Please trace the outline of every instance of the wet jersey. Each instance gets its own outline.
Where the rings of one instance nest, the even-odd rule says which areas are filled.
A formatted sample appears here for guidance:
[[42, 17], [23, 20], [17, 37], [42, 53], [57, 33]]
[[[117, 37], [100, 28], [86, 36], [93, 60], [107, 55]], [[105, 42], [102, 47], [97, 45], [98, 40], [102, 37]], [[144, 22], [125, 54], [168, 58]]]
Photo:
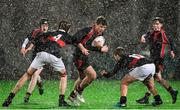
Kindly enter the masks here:
[[42, 32], [40, 28], [36, 28], [38, 29], [34, 29], [31, 33], [27, 35], [28, 40], [31, 41], [40, 35]]
[[53, 32], [48, 32], [43, 34], [36, 38], [35, 37], [34, 43], [37, 48], [38, 48], [38, 52], [44, 51], [49, 53], [57, 57], [61, 57], [60, 53], [60, 49], [58, 48], [63, 48], [63, 47], [67, 45], [65, 44], [72, 44], [74, 41], [73, 37], [71, 36], [67, 33], [63, 31], [58, 31], [60, 30]]
[[172, 50], [174, 50], [174, 46], [172, 40], [172, 38], [166, 35], [165, 31], [163, 30], [159, 31], [157, 31], [149, 32], [145, 34], [145, 39], [147, 39], [149, 41], [150, 45], [150, 52], [151, 56], [153, 59], [160, 58], [164, 58], [165, 54], [165, 50], [166, 46], [170, 46], [170, 50], [174, 51]]
[[109, 73], [106, 75], [105, 76], [109, 77], [115, 74], [120, 70], [124, 68], [132, 69], [133, 68], [139, 67], [143, 65], [153, 63], [153, 61], [144, 57], [144, 56], [137, 54], [131, 54], [127, 55], [122, 55], [121, 58], [117, 63], [114, 68], [112, 73]]
[[[27, 35], [28, 40], [31, 42], [37, 37], [44, 32], [41, 31], [41, 28], [36, 28], [38, 29], [35, 29], [30, 33]], [[36, 54], [37, 52], [38, 54], [38, 49], [36, 45], [35, 47], [32, 53], [33, 53], [32, 56], [32, 60], [35, 58]]]
[[[77, 44], [80, 43], [87, 49], [91, 51], [100, 51], [100, 49], [96, 47], [93, 47], [92, 44], [93, 41], [96, 37], [101, 35], [102, 34], [97, 34], [99, 33], [95, 32], [94, 27], [87, 27], [85, 28], [84, 28], [79, 31], [75, 34], [74, 35], [75, 39], [76, 37], [76, 42]], [[77, 49], [79, 49], [78, 47]]]
[[[100, 51], [100, 48], [94, 47], [92, 45], [93, 40], [98, 36], [100, 36], [100, 33], [99, 35], [96, 31], [95, 33], [94, 27], [87, 27], [82, 29], [76, 33], [75, 34], [74, 36], [76, 40], [75, 42], [76, 44], [80, 43], [87, 49], [91, 51]], [[79, 72], [81, 72], [87, 68], [89, 65], [90, 67], [90, 63], [88, 59], [88, 55], [84, 55], [80, 49], [78, 48], [80, 47], [76, 47], [74, 54], [74, 57], [73, 62], [74, 62], [76, 67], [78, 68]]]

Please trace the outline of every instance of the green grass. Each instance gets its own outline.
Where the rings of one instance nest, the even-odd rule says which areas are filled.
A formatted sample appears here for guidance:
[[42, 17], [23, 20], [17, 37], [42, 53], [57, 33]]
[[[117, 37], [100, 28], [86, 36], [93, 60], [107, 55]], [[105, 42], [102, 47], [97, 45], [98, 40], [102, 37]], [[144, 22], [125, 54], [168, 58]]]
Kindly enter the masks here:
[[[81, 104], [81, 106], [77, 107], [70, 107], [67, 109], [112, 109], [116, 107], [112, 107], [119, 101], [119, 93], [120, 81], [116, 80], [97, 80], [94, 82], [85, 90], [83, 95], [84, 95], [86, 102], [85, 104]], [[34, 91], [31, 97], [30, 96], [30, 101], [27, 105], [23, 103], [23, 98], [28, 85], [28, 83], [21, 89], [14, 99], [12, 104], [7, 108], [10, 109], [59, 109], [62, 107], [58, 107], [58, 89], [59, 81], [55, 80], [51, 81], [45, 81], [45, 91], [43, 95], [41, 96], [39, 95], [37, 87]], [[128, 106], [124, 109], [180, 109], [180, 102], [178, 99], [176, 103], [177, 104], [172, 104], [171, 101], [171, 97], [167, 91], [162, 87], [158, 84], [156, 84], [156, 85], [164, 103], [161, 105], [157, 107], [152, 107], [151, 104], [147, 105], [141, 105], [135, 102], [135, 100], [143, 96], [143, 95], [146, 90], [145, 86], [141, 83], [137, 82], [132, 84], [129, 87], [128, 94], [127, 99], [128, 97]], [[6, 98], [11, 90], [15, 85], [16, 81], [0, 81], [0, 103], [1, 105]], [[66, 95], [66, 99], [72, 89], [74, 81], [73, 80], [69, 80]], [[170, 81], [170, 84], [175, 88], [179, 90], [180, 90], [180, 81]], [[152, 103], [153, 99], [151, 96], [150, 100]], [[4, 109], [4, 108], [0, 106], [0, 109]], [[178, 97], [179, 99], [179, 95], [178, 93]]]

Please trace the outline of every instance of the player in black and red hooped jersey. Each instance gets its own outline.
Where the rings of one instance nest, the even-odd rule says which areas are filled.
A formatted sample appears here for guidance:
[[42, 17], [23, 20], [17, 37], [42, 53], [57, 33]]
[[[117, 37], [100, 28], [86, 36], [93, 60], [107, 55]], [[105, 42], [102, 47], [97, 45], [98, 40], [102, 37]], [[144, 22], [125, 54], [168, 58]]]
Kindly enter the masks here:
[[[29, 47], [27, 47], [27, 44], [32, 41], [41, 34], [44, 33], [46, 33], [48, 30], [49, 25], [48, 20], [49, 19], [44, 18], [42, 19], [41, 19], [39, 24], [40, 26], [40, 27], [35, 29], [30, 33], [28, 34], [26, 39], [24, 41], [22, 45], [21, 52], [21, 53], [23, 56], [24, 58], [26, 54], [26, 53], [32, 49], [32, 45], [29, 45]], [[42, 71], [44, 69], [38, 69], [34, 74], [33, 76], [37, 75], [38, 76], [37, 79], [38, 77], [37, 83], [39, 90], [39, 94], [42, 95], [44, 91], [43, 86], [42, 80], [40, 76], [39, 75]], [[27, 103], [29, 102], [29, 97], [32, 95], [29, 93], [33, 93], [30, 91], [33, 91], [29, 88], [28, 89], [24, 98], [24, 102]], [[33, 60], [38, 52], [38, 49], [36, 45], [32, 53], [32, 62]], [[32, 82], [31, 83], [30, 81], [29, 86], [30, 88], [30, 86]]]
[[148, 89], [153, 95], [155, 100], [154, 99], [153, 106], [154, 106], [162, 104], [162, 101], [160, 96], [154, 86], [154, 81], [153, 77], [155, 73], [155, 64], [150, 60], [141, 55], [137, 54], [125, 54], [124, 49], [125, 48], [120, 47], [116, 48], [113, 54], [114, 59], [117, 61], [112, 73], [105, 71], [106, 70], [101, 71], [101, 75], [108, 78], [112, 76], [118, 72], [118, 71], [122, 69], [127, 68], [129, 69], [129, 73], [124, 76], [121, 81], [121, 89], [120, 100], [117, 105], [119, 107], [126, 107], [127, 105], [127, 97], [128, 85], [136, 81], [141, 81], [146, 85]]
[[[73, 37], [72, 37], [67, 33], [70, 27], [70, 25], [69, 23], [65, 21], [61, 21], [59, 24], [59, 30], [58, 30], [55, 32], [49, 32], [41, 35], [35, 39], [34, 38], [34, 42], [33, 42], [35, 46], [38, 46], [38, 52], [35, 58], [31, 64], [27, 71], [19, 80], [16, 85], [12, 90], [8, 97], [7, 98], [4, 102], [2, 106], [7, 107], [11, 104], [12, 101], [15, 96], [15, 95], [29, 78], [31, 78], [31, 77], [36, 70], [43, 67], [45, 64], [46, 63], [50, 64], [54, 69], [54, 70], [59, 72], [60, 77], [59, 92], [59, 106], [69, 106], [66, 102], [64, 98], [66, 97], [64, 96], [65, 92], [67, 83], [67, 76], [65, 67], [63, 62], [59, 53], [59, 48], [63, 48], [67, 44], [72, 44], [74, 41]], [[32, 77], [31, 81], [36, 82], [37, 80], [37, 78], [36, 77]], [[36, 86], [35, 85], [37, 83], [32, 83], [33, 85], [31, 85], [32, 88]]]
[[[164, 28], [163, 23], [164, 25], [164, 21], [163, 19], [159, 17], [155, 17], [152, 21], [152, 31], [148, 32], [141, 37], [141, 42], [144, 43], [148, 42], [150, 46], [150, 55], [152, 59], [153, 59], [156, 66], [156, 69], [155, 80], [167, 90], [170, 94], [172, 98], [172, 102], [173, 104], [176, 103], [178, 91], [172, 88], [168, 82], [163, 78], [161, 74], [162, 74], [164, 67], [164, 66], [163, 62], [167, 52], [166, 51], [168, 50], [171, 56], [171, 58], [174, 58], [175, 56], [174, 51], [174, 47], [172, 37], [168, 36], [165, 31]], [[146, 92], [144, 97], [137, 100], [135, 101], [141, 104], [145, 104], [149, 103], [149, 101], [150, 93]]]
[[92, 81], [96, 79], [96, 72], [91, 65], [88, 59], [90, 53], [88, 52], [91, 51], [107, 52], [108, 48], [106, 45], [101, 47], [100, 46], [96, 47], [93, 47], [92, 44], [93, 40], [97, 37], [102, 35], [107, 26], [107, 22], [105, 18], [102, 16], [98, 16], [93, 26], [91, 27], [84, 28], [77, 32], [77, 33], [73, 36], [77, 38], [76, 40], [77, 48], [75, 49], [74, 56], [74, 61], [73, 61], [78, 70], [79, 74], [79, 77], [75, 83], [74, 89], [73, 90], [68, 98], [70, 102], [77, 106], [81, 105], [80, 104], [80, 102], [85, 102], [83, 96], [82, 98], [82, 93], [84, 89], [92, 83]]

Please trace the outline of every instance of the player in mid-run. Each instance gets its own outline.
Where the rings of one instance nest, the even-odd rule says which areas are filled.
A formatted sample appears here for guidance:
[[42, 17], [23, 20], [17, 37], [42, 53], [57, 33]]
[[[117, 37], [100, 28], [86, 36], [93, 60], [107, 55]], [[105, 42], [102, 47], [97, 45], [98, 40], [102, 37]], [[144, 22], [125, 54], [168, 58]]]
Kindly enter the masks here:
[[[156, 72], [155, 77], [154, 75], [156, 81], [166, 89], [170, 94], [172, 98], [172, 102], [173, 104], [176, 103], [178, 91], [174, 89], [173, 88], [162, 76], [162, 71], [163, 73], [164, 66], [163, 62], [167, 52], [165, 51], [169, 50], [169, 52], [172, 58], [176, 57], [175, 56], [174, 52], [174, 48], [172, 40], [172, 38], [166, 34], [163, 24], [164, 24], [163, 19], [159, 17], [155, 17], [152, 21], [152, 31], [148, 32], [145, 34], [141, 36], [141, 42], [144, 43], [148, 43], [150, 46], [150, 55], [152, 59], [153, 59], [156, 66]], [[135, 101], [141, 104], [148, 104], [149, 102], [150, 93], [148, 92], [146, 92], [144, 97], [137, 100]], [[167, 48], [170, 47], [169, 49]]]
[[[9, 95], [3, 103], [2, 106], [4, 107], [8, 107], [11, 103], [16, 94], [25, 83], [27, 80], [31, 78], [35, 71], [41, 68], [47, 63], [51, 65], [54, 69], [55, 71], [59, 72], [60, 79], [59, 90], [59, 106], [69, 106], [65, 100], [65, 92], [67, 84], [67, 75], [65, 66], [61, 58], [61, 56], [59, 52], [61, 48], [62, 48], [68, 44], [72, 44], [74, 41], [73, 37], [72, 37], [67, 33], [70, 27], [70, 24], [66, 21], [61, 21], [59, 24], [59, 29], [56, 31], [51, 33], [51, 32], [41, 35], [35, 39], [33, 43], [36, 47], [38, 45], [39, 52], [37, 54], [35, 58], [28, 69], [24, 74], [18, 81], [15, 87], [14, 87]], [[37, 82], [37, 78], [32, 77], [33, 82]], [[33, 87], [36, 85], [32, 86]]]
[[[44, 18], [40, 20], [40, 25], [39, 23], [40, 27], [36, 29], [35, 29], [29, 34], [28, 34], [26, 39], [24, 41], [22, 45], [21, 52], [23, 56], [24, 58], [26, 54], [31, 48], [32, 50], [32, 46], [30, 44], [27, 48], [27, 44], [32, 41], [41, 34], [46, 33], [48, 30], [48, 20], [45, 18]], [[44, 90], [43, 87], [43, 85], [41, 77], [38, 75], [41, 73], [42, 69], [38, 69], [34, 74], [33, 76], [37, 75], [38, 77], [37, 83], [39, 90], [39, 94], [42, 95]], [[24, 102], [27, 103], [29, 102], [29, 96], [30, 98], [32, 91], [31, 93], [32, 89], [31, 91], [30, 86], [32, 82], [32, 80], [29, 85], [28, 89], [24, 98]], [[32, 53], [32, 61], [35, 58], [36, 54], [37, 52], [38, 54], [38, 49], [36, 45]]]
[[127, 99], [128, 85], [138, 80], [143, 82], [147, 87], [149, 91], [153, 94], [154, 98], [153, 106], [159, 105], [163, 103], [160, 96], [157, 92], [157, 91], [154, 86], [154, 81], [153, 77], [155, 73], [155, 66], [153, 62], [153, 61], [150, 60], [141, 55], [137, 54], [125, 54], [124, 50], [125, 49], [121, 47], [117, 47], [113, 53], [113, 56], [114, 58], [117, 62], [112, 72], [111, 73], [106, 71], [105, 70], [101, 71], [101, 75], [108, 78], [114, 75], [115, 74], [120, 70], [124, 68], [127, 68], [131, 71], [123, 77], [121, 81], [121, 89], [120, 100], [117, 105], [119, 107], [126, 107], [127, 105]]
[[77, 68], [79, 73], [79, 77], [75, 83], [74, 90], [73, 90], [68, 98], [70, 102], [74, 104], [75, 106], [79, 106], [80, 104], [80, 102], [85, 102], [84, 98], [82, 97], [82, 93], [84, 89], [92, 83], [96, 78], [96, 72], [92, 66], [91, 65], [88, 58], [90, 53], [88, 52], [92, 51], [107, 52], [108, 52], [108, 47], [105, 45], [98, 45], [92, 46], [92, 43], [95, 38], [102, 35], [105, 30], [107, 26], [107, 22], [105, 18], [102, 16], [98, 16], [93, 26], [91, 27], [87, 27], [82, 29], [75, 34], [74, 37], [77, 38], [76, 41], [77, 46], [74, 53], [74, 63]]

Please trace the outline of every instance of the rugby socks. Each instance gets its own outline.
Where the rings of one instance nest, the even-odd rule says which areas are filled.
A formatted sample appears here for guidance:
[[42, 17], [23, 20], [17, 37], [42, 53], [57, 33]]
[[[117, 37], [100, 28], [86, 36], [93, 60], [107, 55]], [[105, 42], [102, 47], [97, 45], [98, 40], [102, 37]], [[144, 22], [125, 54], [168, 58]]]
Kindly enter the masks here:
[[154, 96], [155, 101], [158, 102], [160, 102], [158, 101], [162, 102], [160, 95], [155, 95], [157, 96]]
[[84, 89], [85, 88], [80, 87], [80, 84], [79, 84], [76, 89], [76, 90], [79, 94], [83, 94], [82, 93]]
[[74, 91], [74, 90], [70, 93], [70, 97], [75, 98], [76, 96], [76, 95]]
[[175, 90], [170, 86], [169, 87], [167, 90], [170, 94], [173, 94]]
[[154, 102], [151, 104], [154, 106], [161, 105], [163, 103], [161, 99], [160, 95], [155, 95], [154, 98]]
[[120, 99], [120, 104], [126, 104], [127, 100], [126, 96], [121, 96]]
[[64, 101], [65, 97], [65, 95], [61, 94], [59, 96], [59, 100]]
[[81, 85], [77, 85], [75, 89], [76, 90], [73, 90], [70, 94], [70, 95], [72, 98], [76, 98], [77, 94], [78, 91], [79, 94], [83, 94], [82, 93], [84, 89], [79, 86]]
[[12, 100], [15, 96], [15, 94], [11, 92], [7, 98], [2, 105], [3, 107], [7, 107], [11, 104]]
[[13, 99], [15, 96], [15, 94], [11, 92], [8, 97], [9, 98]]
[[59, 106], [62, 106], [60, 107], [65, 106], [70, 106], [65, 100], [65, 95], [64, 94], [60, 94], [59, 97]]
[[30, 97], [31, 95], [31, 93], [27, 92], [25, 97]]
[[144, 98], [148, 99], [149, 98], [151, 94], [148, 92], [146, 92]]

